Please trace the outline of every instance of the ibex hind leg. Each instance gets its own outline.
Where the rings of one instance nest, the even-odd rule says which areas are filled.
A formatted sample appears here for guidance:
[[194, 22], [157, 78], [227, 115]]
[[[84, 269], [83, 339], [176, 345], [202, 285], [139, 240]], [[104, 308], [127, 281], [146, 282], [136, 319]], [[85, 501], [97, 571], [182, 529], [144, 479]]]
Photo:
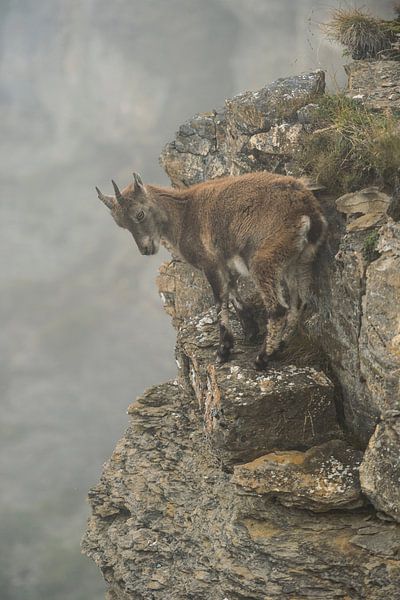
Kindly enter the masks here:
[[269, 248], [268, 253], [261, 250], [257, 259], [253, 264], [252, 268], [252, 272], [260, 290], [262, 298], [266, 307], [268, 318], [266, 335], [262, 346], [255, 362], [255, 366], [257, 370], [265, 370], [269, 362], [277, 353], [281, 349], [283, 335], [286, 325], [287, 320], [288, 306], [285, 300], [281, 284], [282, 264], [285, 258], [285, 249], [281, 247], [273, 249]]
[[303, 257], [291, 267], [285, 275], [285, 280], [289, 291], [290, 303], [285, 330], [283, 334], [283, 342], [286, 343], [289, 338], [293, 335], [296, 329], [303, 311], [309, 299], [312, 279], [312, 258], [306, 252]]
[[241, 324], [247, 343], [255, 343], [258, 337], [258, 325], [253, 307], [242, 300], [237, 288], [237, 277], [231, 277], [230, 286], [230, 293], [235, 311]]

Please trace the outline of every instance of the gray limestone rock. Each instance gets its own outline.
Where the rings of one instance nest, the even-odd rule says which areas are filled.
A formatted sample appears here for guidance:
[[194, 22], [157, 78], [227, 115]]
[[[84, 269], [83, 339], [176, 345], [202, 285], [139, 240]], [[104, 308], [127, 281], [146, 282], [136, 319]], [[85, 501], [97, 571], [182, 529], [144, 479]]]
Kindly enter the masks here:
[[223, 365], [216, 365], [216, 350], [218, 343], [218, 329], [214, 313], [212, 310], [191, 319], [181, 327], [178, 335], [177, 348], [178, 363], [181, 368], [181, 377], [188, 391], [193, 391], [204, 419], [205, 431], [216, 455], [226, 465], [250, 460], [273, 449], [306, 448], [338, 436], [339, 431], [336, 419], [333, 385], [323, 373], [312, 368], [290, 364], [278, 364], [263, 375], [255, 371], [252, 364], [258, 347], [246, 345], [239, 325], [233, 314], [231, 320], [236, 341], [232, 361]]
[[250, 91], [240, 94], [231, 99], [226, 101], [229, 125], [231, 129], [237, 130], [247, 135], [252, 135], [264, 131], [268, 131], [277, 120], [281, 119], [292, 120], [296, 117], [297, 110], [301, 107], [309, 104], [324, 92], [325, 86], [324, 72], [320, 70], [312, 73], [280, 79], [254, 92]]
[[175, 186], [185, 186], [223, 175], [236, 174], [263, 169], [285, 173], [285, 163], [290, 163], [296, 142], [303, 131], [303, 125], [298, 117], [297, 111], [317, 98], [324, 92], [325, 82], [323, 71], [316, 71], [303, 75], [280, 79], [255, 92], [246, 92], [226, 101], [223, 109], [197, 115], [180, 127], [174, 140], [165, 146], [160, 158], [161, 163]]

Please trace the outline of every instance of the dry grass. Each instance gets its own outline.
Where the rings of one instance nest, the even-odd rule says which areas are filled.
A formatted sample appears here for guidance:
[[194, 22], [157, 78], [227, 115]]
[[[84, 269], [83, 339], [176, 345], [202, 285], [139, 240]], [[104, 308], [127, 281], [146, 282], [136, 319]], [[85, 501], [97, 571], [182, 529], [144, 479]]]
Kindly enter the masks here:
[[371, 15], [368, 12], [355, 8], [349, 9], [336, 9], [332, 11], [330, 21], [323, 26], [329, 38], [338, 42], [346, 48], [345, 54], [349, 55], [356, 60], [380, 57], [383, 52], [388, 51], [392, 48], [392, 44], [395, 40], [395, 34], [399, 27], [399, 21], [384, 21]]
[[306, 138], [299, 152], [298, 161], [304, 172], [335, 193], [344, 193], [374, 183], [380, 185], [393, 186], [400, 167], [400, 137], [399, 122], [393, 115], [370, 111], [363, 105], [343, 95], [325, 95], [320, 99], [317, 115], [318, 130]]

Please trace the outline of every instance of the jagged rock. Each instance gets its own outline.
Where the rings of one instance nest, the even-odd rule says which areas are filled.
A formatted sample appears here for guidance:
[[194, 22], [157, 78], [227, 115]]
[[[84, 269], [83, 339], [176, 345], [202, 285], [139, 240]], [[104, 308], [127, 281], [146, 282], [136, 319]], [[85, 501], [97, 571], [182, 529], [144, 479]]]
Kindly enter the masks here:
[[297, 117], [300, 124], [307, 125], [312, 125], [316, 123], [318, 118], [318, 104], [310, 103], [300, 108], [297, 112]]
[[248, 461], [274, 449], [306, 448], [332, 438], [339, 434], [335, 410], [333, 385], [323, 373], [310, 369], [291, 366], [269, 370], [267, 374], [256, 374], [253, 369], [247, 369], [234, 361], [228, 365], [216, 366], [211, 364], [208, 368], [208, 383], [204, 409], [205, 429], [216, 455], [227, 465]]
[[385, 214], [390, 204], [391, 197], [382, 192], [376, 187], [370, 187], [356, 192], [345, 194], [336, 200], [336, 207], [339, 212], [344, 213], [349, 217], [357, 216], [348, 222], [346, 229], [348, 232], [352, 232], [370, 229], [384, 223], [385, 218]]
[[387, 209], [387, 215], [397, 222], [400, 221], [400, 184], [397, 180], [393, 193], [391, 200]]
[[324, 92], [325, 86], [324, 71], [319, 70], [312, 73], [286, 78], [279, 79], [255, 92], [246, 92], [238, 95], [226, 102], [229, 123], [231, 128], [250, 135], [263, 131], [267, 131], [276, 123], [277, 119], [293, 119], [300, 107], [308, 104]]
[[272, 126], [268, 132], [254, 134], [249, 138], [246, 153], [253, 158], [264, 164], [265, 169], [271, 171], [276, 170], [283, 158], [288, 161], [293, 155], [295, 146], [298, 142], [304, 127], [299, 123], [291, 124], [287, 123], [283, 123], [279, 125]]
[[378, 251], [389, 257], [400, 257], [400, 224], [395, 223], [389, 220], [385, 225], [385, 226], [380, 229], [380, 233], [378, 241], [377, 246]]
[[397, 558], [400, 552], [400, 537], [398, 528], [393, 526], [392, 528], [387, 527], [383, 528], [375, 525], [368, 525], [359, 529], [357, 535], [350, 539], [350, 543], [365, 549], [371, 553], [384, 557]]
[[400, 434], [400, 404], [397, 409], [385, 414], [385, 420], [377, 426], [374, 434], [371, 438], [360, 469], [360, 478], [363, 491], [377, 509], [388, 515], [393, 519], [400, 522], [400, 458], [399, 454]]
[[334, 440], [302, 452], [297, 451], [275, 452], [263, 456], [249, 463], [235, 467], [232, 481], [246, 490], [275, 498], [285, 506], [294, 506], [311, 510], [317, 512], [323, 512], [334, 509], [350, 509], [362, 506], [364, 502], [362, 498], [358, 472], [363, 453], [353, 449], [340, 440]]
[[348, 223], [346, 227], [346, 231], [351, 232], [362, 231], [371, 229], [383, 224], [385, 220], [384, 214], [380, 213], [368, 213], [356, 218]]
[[347, 95], [353, 98], [360, 100], [372, 109], [400, 111], [400, 65], [399, 61], [387, 60], [382, 61], [378, 60], [359, 60], [345, 66], [346, 72], [348, 76], [348, 86]]
[[226, 101], [223, 109], [197, 115], [180, 127], [175, 140], [165, 146], [160, 158], [161, 163], [175, 186], [187, 186], [207, 179], [230, 174], [238, 174], [254, 170], [266, 169], [285, 173], [285, 163], [290, 162], [294, 146], [304, 126], [298, 119], [298, 110], [320, 96], [324, 92], [325, 82], [323, 71], [318, 71], [294, 77], [280, 79], [255, 92], [246, 92]]
[[[380, 522], [368, 511], [313, 514], [293, 508], [283, 508], [262, 496], [239, 493], [228, 474], [223, 472], [206, 442], [195, 405], [173, 382], [151, 388], [130, 407], [130, 425], [104, 469], [100, 483], [89, 492], [92, 511], [82, 548], [98, 565], [110, 587], [108, 600], [221, 600], [266, 599], [289, 600], [295, 598], [366, 598], [372, 600], [396, 598], [400, 587], [400, 562], [394, 550], [400, 527]], [[390, 542], [385, 551], [383, 539]]]
[[386, 194], [382, 192], [376, 187], [370, 187], [359, 191], [345, 194], [336, 200], [336, 206], [338, 211], [348, 215], [352, 215], [360, 213], [364, 215], [367, 214], [382, 214], [386, 212], [390, 202], [390, 197]]

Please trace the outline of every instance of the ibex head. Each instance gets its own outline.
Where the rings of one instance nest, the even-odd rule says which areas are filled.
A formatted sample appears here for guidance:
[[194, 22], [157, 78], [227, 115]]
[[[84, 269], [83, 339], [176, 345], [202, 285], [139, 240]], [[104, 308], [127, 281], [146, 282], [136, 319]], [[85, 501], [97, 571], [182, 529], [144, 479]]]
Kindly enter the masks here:
[[117, 225], [130, 231], [135, 240], [141, 254], [146, 255], [150, 255], [154, 254], [158, 251], [160, 242], [160, 235], [155, 208], [150, 199], [149, 194], [141, 178], [137, 173], [133, 173], [134, 182], [128, 186], [121, 192], [114, 180], [112, 183], [114, 188], [115, 196], [109, 196], [104, 194], [96, 187], [99, 199], [109, 208], [114, 219]]

